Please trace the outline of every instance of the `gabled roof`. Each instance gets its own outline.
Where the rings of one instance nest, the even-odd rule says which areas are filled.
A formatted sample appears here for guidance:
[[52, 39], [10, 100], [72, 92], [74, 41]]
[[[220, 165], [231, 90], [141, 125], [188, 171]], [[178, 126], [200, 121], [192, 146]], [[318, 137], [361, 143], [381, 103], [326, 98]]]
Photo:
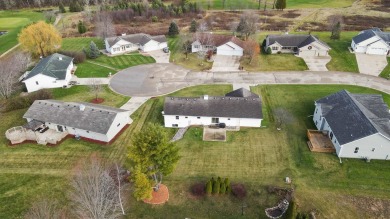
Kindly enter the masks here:
[[58, 80], [64, 80], [66, 77], [67, 69], [71, 63], [73, 59], [73, 58], [61, 54], [55, 53], [47, 57], [41, 59], [37, 65], [29, 72], [24, 76], [24, 80], [26, 80], [35, 76], [39, 74], [41, 74], [54, 78]]
[[368, 94], [352, 94], [345, 90], [341, 91], [323, 98], [316, 101], [316, 104], [320, 104], [322, 111], [322, 115], [328, 123], [337, 139], [341, 145], [369, 136], [376, 133], [380, 133], [390, 139], [390, 116], [387, 104], [383, 100], [382, 95]]
[[202, 45], [207, 44], [218, 47], [219, 46], [223, 45], [229, 42], [232, 42], [242, 48], [244, 47], [243, 42], [243, 41], [234, 36], [229, 35], [225, 35], [208, 33], [198, 33], [194, 35], [193, 41], [199, 40], [199, 41]]
[[[262, 111], [262, 103], [260, 98], [255, 94], [254, 94], [249, 97], [223, 96], [211, 96], [207, 98], [201, 97], [166, 97], [164, 105], [164, 115], [189, 116], [200, 116], [215, 117], [238, 118], [248, 118], [261, 119], [263, 118]], [[227, 94], [234, 94], [240, 93], [238, 90], [237, 93], [234, 91]]]
[[296, 47], [300, 48], [310, 44], [310, 43], [317, 42], [330, 49], [330, 47], [324, 42], [320, 40], [316, 37], [312, 35], [289, 34], [283, 34], [285, 35], [268, 35], [267, 37], [269, 41], [269, 45], [276, 43], [276, 42], [282, 46], [292, 47]]
[[[65, 102], [53, 100], [36, 100], [30, 107], [22, 118], [26, 118], [48, 123], [52, 123], [93, 132], [104, 134], [106, 134], [111, 126], [117, 114], [123, 112], [127, 112], [125, 110], [94, 104], [79, 102]], [[80, 110], [80, 106], [84, 106], [85, 110]]]
[[154, 40], [160, 43], [165, 42], [167, 42], [166, 37], [163, 35], [152, 36], [148, 34], [140, 33], [138, 34], [133, 34], [129, 35], [119, 36], [114, 37], [106, 38], [106, 40], [110, 47], [111, 47], [121, 40], [124, 40], [131, 43], [135, 44], [144, 45], [149, 42], [149, 41]]
[[365, 30], [359, 33], [357, 36], [353, 37], [353, 41], [357, 44], [373, 37], [376, 36], [383, 40], [387, 45], [390, 45], [390, 32], [383, 32], [378, 28], [373, 28], [371, 29]]

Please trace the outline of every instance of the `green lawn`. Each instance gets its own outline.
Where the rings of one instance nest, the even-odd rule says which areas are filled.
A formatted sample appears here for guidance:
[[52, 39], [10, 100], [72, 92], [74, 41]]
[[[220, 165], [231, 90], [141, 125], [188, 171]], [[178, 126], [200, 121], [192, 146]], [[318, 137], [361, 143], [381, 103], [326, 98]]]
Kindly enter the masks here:
[[249, 60], [248, 59], [244, 59], [241, 63], [246, 71], [301, 71], [308, 70], [308, 68], [306, 64], [302, 58], [297, 57], [292, 54], [274, 54], [270, 55], [262, 53], [258, 56], [258, 58], [253, 60], [251, 64], [249, 64]]
[[387, 78], [385, 79], [390, 79], [390, 57], [388, 57], [387, 60], [388, 64], [385, 68], [380, 75], [380, 77]]
[[355, 0], [287, 0], [287, 9], [292, 8], [300, 9], [303, 8], [339, 8], [351, 6], [354, 1]]
[[88, 49], [90, 49], [89, 48], [91, 41], [95, 41], [94, 42], [98, 47], [99, 49], [103, 49], [104, 47], [104, 42], [102, 39], [95, 37], [78, 37], [76, 38], [63, 38], [63, 40], [61, 50], [68, 51], [81, 51], [84, 49], [82, 48]]
[[78, 64], [77, 65], [77, 69], [75, 73], [76, 76], [80, 78], [93, 77], [106, 77], [110, 74], [109, 73], [115, 74], [117, 71], [113, 69], [104, 67], [88, 62], [89, 60], [86, 61], [82, 63]]
[[44, 17], [42, 13], [35, 12], [27, 10], [22, 10], [20, 11], [0, 11], [0, 31], [8, 31], [8, 33], [4, 35], [0, 36], [0, 54], [1, 54], [18, 44], [18, 34], [22, 28], [32, 22], [40, 20], [44, 20]]
[[[165, 177], [163, 182], [170, 188], [170, 201], [163, 206], [152, 206], [136, 201], [129, 196], [127, 218], [157, 218], [162, 216], [173, 218], [265, 218], [264, 208], [275, 205], [278, 198], [267, 193], [266, 186], [271, 185], [285, 186], [282, 179], [287, 176], [292, 177], [295, 192], [295, 197], [300, 209], [306, 211], [315, 209], [320, 218], [365, 218], [374, 216], [367, 211], [361, 210], [361, 203], [350, 200], [365, 197], [370, 201], [374, 201], [371, 197], [390, 199], [390, 162], [373, 160], [369, 163], [360, 160], [344, 159], [342, 165], [334, 154], [309, 153], [306, 143], [306, 129], [315, 127], [310, 116], [314, 110], [313, 101], [341, 89], [347, 89], [351, 92], [381, 93], [372, 89], [352, 86], [332, 85], [272, 85], [252, 87], [252, 91], [262, 95], [265, 118], [268, 122], [267, 128], [243, 128], [238, 132], [228, 132], [227, 143], [201, 141], [202, 129], [192, 127], [178, 144], [182, 157], [172, 175]], [[0, 214], [0, 218], [13, 218], [20, 217], [33, 201], [45, 196], [54, 197], [67, 206], [66, 196], [71, 170], [77, 161], [94, 153], [111, 160], [124, 160], [131, 135], [135, 130], [141, 130], [144, 123], [151, 122], [162, 124], [162, 116], [163, 96], [150, 100], [133, 115], [134, 122], [124, 134], [111, 146], [103, 146], [72, 139], [67, 140], [57, 147], [49, 147], [27, 144], [11, 147], [6, 146], [4, 135], [0, 140]], [[196, 198], [189, 195], [190, 185], [199, 182], [204, 182], [212, 176], [228, 177], [234, 183], [244, 183], [248, 191], [247, 197], [242, 200], [229, 196]], [[231, 85], [204, 85], [184, 89], [170, 95], [179, 96], [222, 95], [233, 89]], [[80, 86], [67, 89], [54, 89], [54, 95], [56, 99], [71, 101], [90, 101], [87, 87]], [[23, 124], [24, 109], [2, 114], [2, 122], [0, 126], [0, 133], [13, 126]], [[276, 131], [272, 111], [279, 107], [285, 108], [292, 115], [294, 122], [285, 127], [280, 131]], [[113, 106], [118, 106], [128, 100], [105, 89], [106, 97], [115, 101], [103, 103]], [[388, 204], [383, 204], [379, 211], [383, 213], [388, 212]], [[245, 216], [241, 216], [241, 204], [246, 203]], [[390, 105], [390, 96], [385, 94], [385, 101]], [[174, 135], [175, 129], [168, 129], [170, 134]]]
[[119, 69], [123, 69], [134, 66], [139, 65], [153, 63], [155, 63], [155, 60], [150, 56], [143, 56], [142, 54], [136, 53], [129, 53], [131, 54], [120, 55], [112, 57], [110, 57], [103, 55], [100, 56], [96, 59], [91, 60], [89, 61], [93, 62], [108, 66], [112, 68]]

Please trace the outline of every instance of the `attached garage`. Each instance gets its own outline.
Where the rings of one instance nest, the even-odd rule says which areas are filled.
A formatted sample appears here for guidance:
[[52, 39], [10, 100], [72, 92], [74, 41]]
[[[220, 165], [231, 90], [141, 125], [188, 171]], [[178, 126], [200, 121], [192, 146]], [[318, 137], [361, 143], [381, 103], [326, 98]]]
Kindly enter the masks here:
[[243, 49], [237, 45], [233, 43], [229, 42], [229, 43], [224, 44], [218, 47], [217, 48], [217, 55], [227, 55], [242, 56], [243, 54]]

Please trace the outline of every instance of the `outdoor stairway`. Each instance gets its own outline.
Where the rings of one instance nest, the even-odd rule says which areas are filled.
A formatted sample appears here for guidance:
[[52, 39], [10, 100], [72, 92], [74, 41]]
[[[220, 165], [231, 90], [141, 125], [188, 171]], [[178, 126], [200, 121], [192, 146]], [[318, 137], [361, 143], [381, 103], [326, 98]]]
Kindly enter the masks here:
[[181, 128], [177, 131], [175, 135], [171, 140], [171, 142], [174, 142], [179, 140], [183, 138], [184, 135], [188, 129], [188, 127], [184, 127], [186, 128]]

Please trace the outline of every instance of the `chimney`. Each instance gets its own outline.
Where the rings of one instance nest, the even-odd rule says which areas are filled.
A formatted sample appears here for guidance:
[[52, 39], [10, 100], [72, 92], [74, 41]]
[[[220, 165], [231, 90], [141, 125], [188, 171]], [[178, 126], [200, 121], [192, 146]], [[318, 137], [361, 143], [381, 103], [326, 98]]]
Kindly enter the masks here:
[[204, 95], [203, 98], [204, 100], [208, 100], [209, 98], [209, 96], [208, 95]]
[[79, 106], [80, 111], [84, 111], [85, 109], [85, 105], [81, 104]]

